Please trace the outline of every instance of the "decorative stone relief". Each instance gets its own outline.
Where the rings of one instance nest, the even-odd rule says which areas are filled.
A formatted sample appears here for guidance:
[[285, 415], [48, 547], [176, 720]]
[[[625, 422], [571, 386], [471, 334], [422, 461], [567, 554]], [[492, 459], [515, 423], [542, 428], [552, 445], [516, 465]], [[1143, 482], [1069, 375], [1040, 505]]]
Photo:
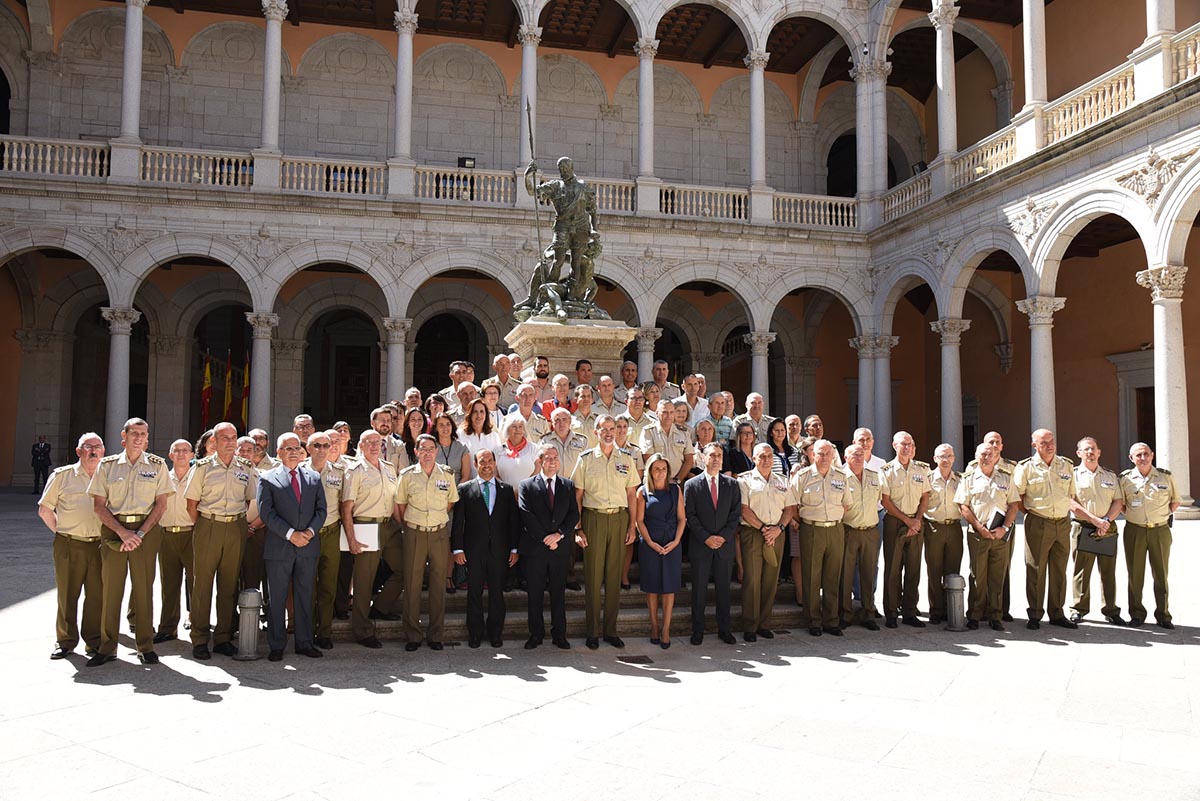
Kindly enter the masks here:
[[336, 34], [320, 40], [304, 58], [300, 66], [300, 73], [303, 77], [321, 81], [350, 81], [368, 84], [391, 84], [394, 80], [395, 67], [386, 51], [376, 42], [358, 34]]
[[364, 242], [360, 243], [375, 259], [395, 272], [401, 271], [408, 268], [411, 264], [432, 252], [432, 248], [418, 248], [412, 243], [407, 241], [402, 234], [397, 233], [391, 242]]
[[1031, 195], [1026, 201], [1022, 210], [1009, 214], [1008, 219], [1009, 227], [1024, 243], [1028, 247], [1058, 205], [1057, 201], [1052, 201], [1044, 205], [1039, 205]]
[[935, 240], [924, 250], [920, 254], [926, 261], [932, 265], [940, 272], [956, 246], [957, 242], [945, 240], [940, 233]]
[[629, 271], [647, 283], [652, 284], [660, 277], [668, 273], [683, 262], [676, 260], [666, 260], [656, 254], [651, 247], [647, 247], [642, 254], [635, 256], [615, 256], [616, 260]]
[[203, 31], [189, 44], [182, 61], [186, 65], [223, 72], [232, 71], [262, 75], [261, 53], [263, 36], [261, 31], [243, 23], [222, 23]]
[[101, 307], [101, 317], [109, 323], [110, 334], [127, 336], [131, 333], [132, 327], [141, 319], [141, 313], [135, 309], [124, 307]]
[[123, 218], [118, 217], [111, 228], [106, 228], [83, 226], [78, 229], [83, 234], [101, 243], [105, 249], [119, 261], [128, 256], [132, 251], [163, 234], [163, 231], [146, 231], [135, 229], [129, 229]]
[[769, 345], [776, 340], [777, 335], [773, 332], [752, 332], [743, 335], [743, 341], [750, 346], [751, 353], [757, 355], [766, 355], [769, 351]]
[[1181, 265], [1169, 265], [1138, 272], [1135, 279], [1139, 285], [1151, 290], [1153, 303], [1164, 300], [1178, 300], [1182, 299], [1184, 284], [1188, 268]]
[[273, 237], [265, 223], [256, 234], [248, 235], [232, 235], [228, 238], [238, 249], [247, 254], [255, 257], [263, 264], [272, 261], [282, 253], [301, 243], [304, 240], [292, 238], [282, 239]]
[[942, 318], [929, 324], [932, 331], [941, 335], [942, 345], [960, 345], [962, 334], [970, 328], [972, 320], [961, 318]]
[[1162, 191], [1197, 150], [1194, 148], [1174, 156], [1162, 157], [1151, 147], [1146, 154], [1145, 161], [1133, 171], [1117, 176], [1116, 182], [1123, 187], [1129, 189], [1142, 197], [1152, 210], [1156, 204]]
[[56, 331], [40, 329], [17, 329], [12, 333], [19, 342], [23, 353], [43, 352], [51, 350], [56, 343], [74, 340], [73, 336]]
[[1012, 342], [1003, 342], [994, 346], [993, 348], [997, 355], [1001, 371], [1005, 374], [1009, 373], [1013, 366], [1014, 360], [1014, 350]]
[[1037, 325], [1052, 325], [1054, 313], [1065, 307], [1066, 299], [1048, 296], [1034, 296], [1024, 300], [1017, 301], [1016, 305], [1018, 310], [1029, 317], [1031, 327]]
[[742, 275], [748, 279], [762, 292], [780, 282], [785, 272], [779, 265], [771, 263], [765, 254], [761, 254], [755, 262], [735, 262], [733, 266]]

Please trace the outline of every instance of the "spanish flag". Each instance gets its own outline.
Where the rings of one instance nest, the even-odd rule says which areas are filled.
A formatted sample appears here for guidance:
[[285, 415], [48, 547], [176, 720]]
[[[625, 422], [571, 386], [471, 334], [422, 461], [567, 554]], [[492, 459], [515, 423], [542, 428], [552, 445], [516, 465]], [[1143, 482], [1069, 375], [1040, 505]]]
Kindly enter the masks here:
[[207, 431], [210, 411], [210, 406], [212, 395], [212, 380], [210, 359], [206, 353], [204, 364], [204, 375], [200, 399], [201, 403], [202, 429]]
[[227, 352], [227, 361], [225, 377], [225, 408], [223, 420], [228, 421], [234, 421], [235, 410], [232, 392], [232, 366], [231, 357]]
[[243, 380], [241, 396], [241, 415], [243, 424], [246, 430], [249, 430], [248, 407], [248, 401], [250, 381], [250, 366], [249, 355], [246, 355], [244, 365]]

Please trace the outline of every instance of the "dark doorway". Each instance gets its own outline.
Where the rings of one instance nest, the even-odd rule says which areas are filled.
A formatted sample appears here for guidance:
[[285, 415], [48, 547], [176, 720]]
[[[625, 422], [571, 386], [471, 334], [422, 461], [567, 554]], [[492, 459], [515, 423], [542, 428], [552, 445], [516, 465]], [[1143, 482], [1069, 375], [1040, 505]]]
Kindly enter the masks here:
[[[234, 423], [244, 435], [247, 423], [242, 418], [242, 392], [246, 367], [252, 344], [252, 329], [245, 317], [250, 308], [240, 304], [230, 304], [213, 310], [204, 315], [196, 326], [195, 335], [197, 343], [191, 365], [190, 398], [187, 418], [190, 431], [197, 434], [224, 420]], [[206, 420], [203, 413], [202, 396], [206, 361], [209, 367], [211, 393]], [[226, 378], [228, 372], [230, 391], [226, 394]]]
[[1135, 389], [1135, 427], [1136, 441], [1145, 442], [1154, 450], [1155, 434], [1155, 413], [1154, 408], [1155, 390], [1153, 386]]
[[[70, 419], [70, 440], [74, 440], [82, 433], [90, 431], [103, 431], [106, 413], [110, 340], [109, 323], [103, 319], [101, 311], [102, 306], [98, 304], [87, 310], [80, 318], [74, 330], [75, 338], [72, 349], [72, 369]], [[149, 364], [149, 327], [144, 315], [133, 325], [130, 337], [129, 396], [129, 416], [146, 418], [147, 413], [147, 395]], [[105, 443], [112, 451], [119, 447], [119, 443]]]
[[436, 392], [449, 384], [449, 362], [460, 359], [471, 361], [476, 367], [476, 384], [486, 378], [490, 371], [486, 333], [481, 325], [470, 316], [451, 313], [442, 313], [431, 318], [420, 327], [416, 337], [416, 350], [413, 360], [413, 385], [419, 388], [426, 397], [432, 392]]
[[302, 411], [313, 417], [318, 427], [326, 427], [341, 419], [349, 422], [353, 430], [360, 430], [368, 425], [371, 411], [376, 407], [379, 396], [380, 350], [378, 329], [366, 315], [356, 310], [340, 309], [321, 314], [307, 331], [303, 375]]
[[[831, 147], [827, 160], [827, 195], [839, 197], [854, 197], [857, 192], [857, 142], [855, 133], [848, 133], [838, 138]], [[887, 186], [892, 189], [898, 182], [898, 172], [893, 160], [889, 157], [887, 163]]]
[[10, 105], [12, 97], [12, 91], [6, 75], [3, 70], [0, 70], [0, 134], [7, 135], [12, 133], [11, 126]]

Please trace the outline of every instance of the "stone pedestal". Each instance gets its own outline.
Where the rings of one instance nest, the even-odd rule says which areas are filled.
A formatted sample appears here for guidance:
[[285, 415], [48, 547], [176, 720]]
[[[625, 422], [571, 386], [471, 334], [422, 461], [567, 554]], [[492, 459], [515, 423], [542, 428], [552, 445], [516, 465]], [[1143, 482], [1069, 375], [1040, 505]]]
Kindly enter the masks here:
[[552, 318], [532, 317], [516, 325], [504, 338], [510, 347], [520, 354], [524, 363], [532, 365], [535, 355], [546, 356], [550, 362], [552, 375], [556, 373], [573, 375], [576, 360], [586, 358], [592, 362], [594, 377], [608, 375], [618, 379], [623, 350], [635, 337], [637, 330], [620, 321], [571, 319], [564, 323]]

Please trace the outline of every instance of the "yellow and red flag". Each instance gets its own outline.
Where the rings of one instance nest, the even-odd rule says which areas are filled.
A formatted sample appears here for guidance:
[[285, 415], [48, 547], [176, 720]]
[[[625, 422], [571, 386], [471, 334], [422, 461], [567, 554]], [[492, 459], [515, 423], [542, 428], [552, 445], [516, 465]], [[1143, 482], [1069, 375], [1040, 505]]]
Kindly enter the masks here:
[[235, 420], [235, 410], [232, 392], [232, 366], [231, 357], [227, 352], [227, 358], [225, 378], [225, 407], [223, 420], [227, 421], [231, 421]]
[[250, 368], [249, 355], [245, 357], [241, 398], [241, 416], [244, 427], [247, 431], [249, 427], [248, 410], [248, 401], [250, 381]]
[[212, 380], [210, 359], [206, 353], [204, 364], [204, 374], [202, 388], [200, 395], [202, 424], [201, 426], [203, 430], [207, 430], [210, 412], [210, 407], [212, 395]]

